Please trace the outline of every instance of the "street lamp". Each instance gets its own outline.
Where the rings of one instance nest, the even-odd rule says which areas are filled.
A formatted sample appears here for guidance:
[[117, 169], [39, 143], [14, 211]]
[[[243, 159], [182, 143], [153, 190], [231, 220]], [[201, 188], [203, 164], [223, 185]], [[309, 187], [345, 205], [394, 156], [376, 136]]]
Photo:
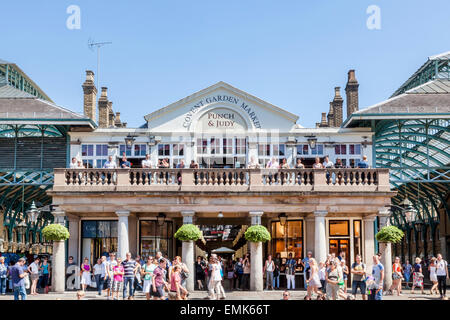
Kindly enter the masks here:
[[127, 147], [131, 147], [133, 143], [136, 139], [134, 138], [136, 137], [129, 134], [124, 140], [125, 140], [125, 143]]
[[315, 149], [316, 147], [317, 139], [316, 137], [312, 135], [313, 136], [305, 136], [307, 139], [309, 146], [311, 149]]
[[165, 222], [166, 216], [165, 214], [160, 212], [157, 217], [157, 223], [159, 227], [162, 227], [163, 226]]
[[37, 208], [34, 201], [33, 201], [31, 206], [27, 213], [29, 215], [30, 221], [33, 225], [36, 225], [37, 220], [40, 212]]
[[282, 213], [278, 215], [278, 217], [280, 221], [280, 225], [284, 227], [285, 226], [287, 221], [287, 217], [286, 213]]

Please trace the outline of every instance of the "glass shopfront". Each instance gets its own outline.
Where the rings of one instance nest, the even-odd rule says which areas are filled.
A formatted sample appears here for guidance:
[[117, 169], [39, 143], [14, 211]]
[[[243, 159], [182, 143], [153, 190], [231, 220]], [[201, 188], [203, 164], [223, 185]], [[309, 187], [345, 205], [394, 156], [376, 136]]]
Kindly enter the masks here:
[[167, 255], [171, 259], [173, 256], [173, 221], [165, 221], [162, 225], [158, 225], [158, 222], [155, 220], [141, 220], [139, 223], [139, 232], [140, 236], [139, 251], [142, 259], [145, 261], [148, 256], [155, 256], [156, 252], [161, 251], [163, 255]]
[[91, 264], [95, 264], [97, 259], [103, 255], [108, 256], [110, 252], [117, 252], [118, 244], [117, 220], [83, 220], [81, 224], [81, 249], [82, 255], [79, 260], [81, 260], [87, 257]]

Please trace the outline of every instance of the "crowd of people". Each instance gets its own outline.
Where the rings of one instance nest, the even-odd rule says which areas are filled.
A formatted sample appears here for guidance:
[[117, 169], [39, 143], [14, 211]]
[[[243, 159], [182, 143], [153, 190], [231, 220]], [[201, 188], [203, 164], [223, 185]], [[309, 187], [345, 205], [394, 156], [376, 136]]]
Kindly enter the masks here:
[[49, 292], [49, 288], [51, 273], [51, 266], [47, 257], [42, 258], [42, 259], [36, 256], [31, 263], [28, 264], [26, 258], [19, 258], [17, 262], [10, 261], [9, 265], [6, 265], [5, 261], [5, 257], [1, 256], [0, 259], [0, 291], [1, 295], [6, 295], [7, 289], [10, 288], [14, 295], [15, 301], [20, 299], [25, 300], [27, 296], [27, 289], [30, 289], [29, 295], [39, 295], [39, 289], [42, 288], [45, 295]]
[[[239, 290], [250, 290], [251, 259], [249, 254], [235, 260], [223, 258], [214, 254], [210, 255], [208, 260], [201, 256], [197, 257], [193, 270], [190, 270], [178, 255], [171, 261], [159, 251], [155, 256], [149, 256], [144, 262], [138, 254], [133, 260], [132, 253], [127, 253], [124, 259], [111, 253], [96, 260], [92, 265], [88, 258], [84, 258], [82, 264], [78, 267], [81, 289], [77, 294], [78, 299], [84, 299], [86, 290], [95, 283], [98, 297], [104, 297], [109, 300], [127, 299], [133, 301], [136, 291], [143, 292], [148, 300], [186, 300], [189, 295], [186, 285], [187, 277], [194, 277], [195, 289], [207, 291], [206, 299], [226, 299], [226, 291]], [[392, 267], [392, 286], [383, 294], [383, 284], [386, 276], [385, 267], [380, 261], [380, 254], [374, 256], [371, 270], [363, 263], [361, 255], [356, 255], [354, 263], [348, 267], [344, 251], [337, 256], [330, 253], [325, 261], [318, 261], [312, 256], [312, 252], [307, 252], [306, 257], [301, 260], [295, 260], [290, 252], [288, 259], [281, 259], [280, 253], [274, 258], [269, 254], [263, 265], [266, 290], [280, 289], [280, 275], [284, 272], [286, 284], [283, 300], [286, 293], [290, 299], [289, 290], [295, 289], [295, 276], [297, 268], [301, 266], [303, 271], [304, 287], [306, 291], [305, 299], [334, 300], [354, 300], [359, 292], [363, 300], [382, 300], [383, 295], [401, 295], [405, 284], [407, 289], [412, 278], [411, 295], [417, 287], [424, 295], [424, 272], [426, 268], [431, 284], [430, 295], [438, 294], [442, 300], [446, 300], [446, 282], [449, 277], [447, 261], [443, 259], [441, 254], [431, 257], [427, 263], [417, 257], [413, 266], [407, 261], [403, 265], [399, 257], [395, 257]], [[16, 300], [26, 300], [28, 288], [31, 295], [39, 295], [38, 289], [43, 287], [44, 293], [48, 293], [49, 280], [51, 272], [51, 268], [47, 258], [36, 257], [28, 266], [25, 258], [21, 258], [16, 262], [6, 267], [4, 257], [0, 257], [0, 293], [5, 296], [8, 279]], [[68, 267], [74, 265], [73, 257], [69, 257]]]
[[[286, 158], [281, 158], [279, 162], [277, 157], [272, 157], [263, 168], [268, 169], [289, 169], [293, 168], [298, 169], [304, 169], [305, 166], [301, 158], [297, 158], [294, 166], [290, 166]], [[349, 167], [343, 164], [342, 159], [337, 158], [335, 164], [330, 160], [328, 156], [324, 156], [322, 163], [320, 157], [316, 157], [312, 168], [315, 169], [333, 168], [340, 169]], [[134, 165], [129, 161], [124, 152], [118, 163], [115, 161], [112, 155], [108, 156], [108, 160], [104, 162], [103, 167], [105, 169], [118, 169], [116, 168], [129, 169]], [[141, 160], [141, 168], [147, 169], [158, 168], [162, 169], [171, 167], [169, 158], [158, 159], [156, 163], [152, 162], [150, 154], [146, 154], [145, 159]], [[82, 161], [77, 159], [76, 157], [73, 157], [69, 167], [72, 169], [82, 169], [86, 168]], [[255, 158], [254, 156], [251, 156], [247, 168], [250, 169], [260, 169], [261, 165]], [[370, 165], [365, 154], [362, 159], [354, 165], [358, 168], [369, 168]], [[173, 163], [173, 168], [186, 168], [186, 166], [183, 159], [180, 159], [178, 163]], [[191, 169], [198, 169], [199, 165], [195, 160], [191, 160], [189, 167]], [[211, 167], [218, 167], [215, 161]]]

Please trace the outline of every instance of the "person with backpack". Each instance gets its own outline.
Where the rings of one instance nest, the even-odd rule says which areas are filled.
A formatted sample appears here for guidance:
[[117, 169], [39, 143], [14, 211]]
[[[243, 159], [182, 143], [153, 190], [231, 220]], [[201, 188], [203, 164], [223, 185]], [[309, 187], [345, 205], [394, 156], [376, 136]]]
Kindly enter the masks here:
[[280, 271], [281, 273], [281, 254], [279, 253], [277, 253], [275, 259], [273, 260], [275, 265], [275, 268], [273, 274], [273, 282], [272, 287], [275, 289], [279, 289]]
[[266, 290], [269, 290], [269, 286], [272, 291], [273, 289], [273, 276], [275, 268], [275, 265], [271, 255], [269, 255], [266, 261], [263, 269], [263, 273], [265, 273], [266, 277]]
[[288, 257], [290, 258], [286, 261], [285, 267], [285, 271], [287, 283], [287, 289], [289, 290], [292, 289], [290, 288], [295, 289], [295, 269], [296, 271], [297, 264], [296, 260], [292, 258], [292, 253], [289, 253]]
[[352, 296], [356, 296], [359, 287], [360, 291], [363, 300], [367, 300], [366, 289], [366, 283], [365, 281], [366, 275], [365, 271], [366, 267], [364, 263], [362, 262], [361, 255], [357, 254], [355, 258], [355, 262], [351, 265], [351, 273], [353, 274], [352, 285]]
[[383, 294], [383, 283], [385, 274], [384, 271], [384, 267], [381, 263], [378, 255], [374, 255], [373, 258], [372, 274], [373, 280], [373, 286], [370, 287], [371, 292], [368, 298], [368, 300], [382, 300]]
[[234, 268], [235, 273], [237, 281], [236, 288], [238, 290], [242, 290], [241, 285], [242, 287], [243, 269], [243, 260], [242, 258], [238, 258], [240, 259], [235, 263]]

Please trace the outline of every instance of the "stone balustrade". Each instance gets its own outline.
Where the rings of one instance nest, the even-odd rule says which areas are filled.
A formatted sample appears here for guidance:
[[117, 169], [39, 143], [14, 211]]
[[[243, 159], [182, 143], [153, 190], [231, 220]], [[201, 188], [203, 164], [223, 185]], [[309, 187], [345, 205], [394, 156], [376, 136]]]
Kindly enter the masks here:
[[306, 192], [310, 191], [347, 192], [389, 192], [389, 169], [289, 169], [236, 169], [55, 169], [55, 181], [53, 191], [68, 191], [91, 192], [114, 191], [162, 191], [211, 192]]

